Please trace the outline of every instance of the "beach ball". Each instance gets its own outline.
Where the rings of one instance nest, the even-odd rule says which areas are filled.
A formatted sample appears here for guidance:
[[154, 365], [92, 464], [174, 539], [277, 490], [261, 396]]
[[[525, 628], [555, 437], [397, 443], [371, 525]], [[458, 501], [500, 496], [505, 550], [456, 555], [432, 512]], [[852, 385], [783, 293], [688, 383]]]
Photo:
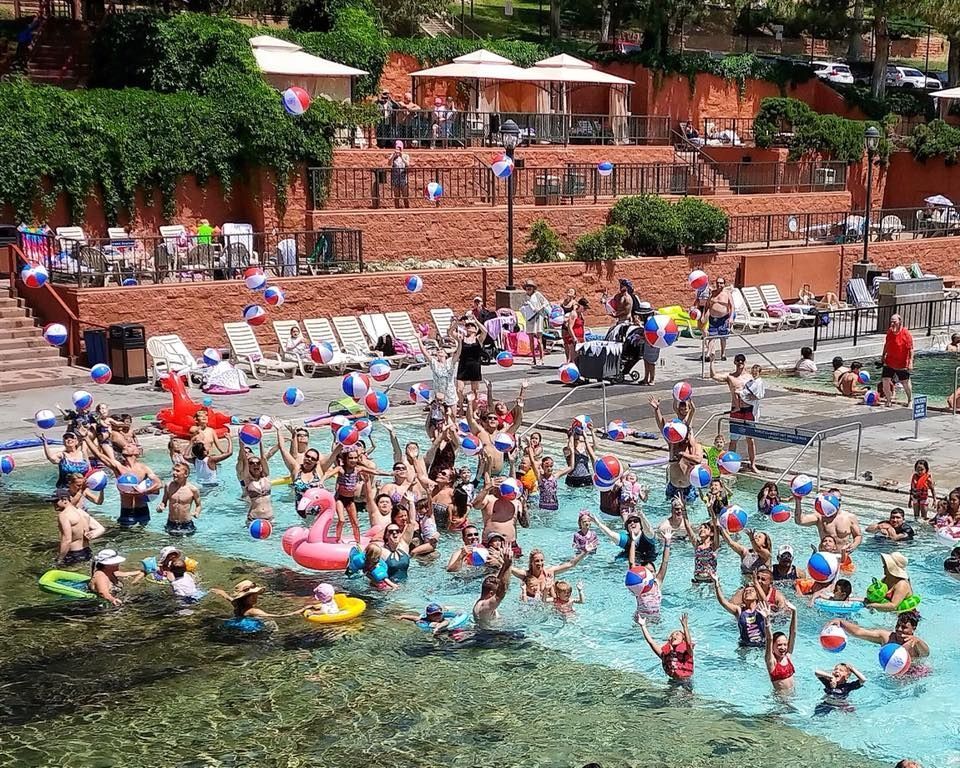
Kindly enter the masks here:
[[498, 487], [501, 498], [507, 500], [515, 500], [520, 493], [520, 486], [517, 480], [511, 477], [506, 477], [501, 480]]
[[318, 344], [312, 344], [309, 349], [310, 356], [314, 363], [321, 364], [327, 364], [331, 362], [334, 357], [335, 353], [331, 344], [322, 341]]
[[460, 443], [461, 449], [466, 456], [473, 456], [479, 454], [482, 449], [481, 441], [475, 435], [467, 434], [460, 437]]
[[858, 375], [858, 381], [862, 384], [866, 385], [870, 383], [871, 379], [869, 373], [861, 370]]
[[247, 423], [240, 427], [238, 434], [240, 442], [247, 446], [255, 446], [260, 444], [263, 436], [260, 427], [254, 424]]
[[655, 583], [655, 574], [650, 570], [640, 565], [631, 567], [626, 573], [624, 583], [629, 592], [635, 595], [642, 595], [650, 591], [653, 587]]
[[412, 402], [421, 404], [428, 403], [433, 399], [433, 393], [428, 384], [421, 382], [411, 386], [409, 390], [409, 397]]
[[351, 420], [347, 415], [339, 414], [332, 417], [329, 424], [332, 433], [336, 433], [341, 427], [352, 424]]
[[49, 276], [46, 268], [39, 264], [30, 264], [21, 271], [21, 279], [28, 288], [41, 288], [47, 281]]
[[285, 300], [285, 296], [282, 290], [276, 286], [268, 286], [264, 291], [264, 299], [267, 304], [271, 306], [279, 306], [283, 304]]
[[904, 674], [909, 670], [911, 662], [909, 653], [905, 647], [896, 643], [887, 643], [880, 648], [878, 655], [878, 660], [881, 668], [885, 674], [893, 676]]
[[738, 473], [742, 465], [741, 457], [735, 451], [726, 451], [719, 456], [717, 463], [721, 473], [730, 475]]
[[731, 504], [721, 510], [718, 520], [721, 526], [729, 533], [735, 533], [741, 531], [746, 527], [748, 521], [748, 517], [745, 510], [735, 504]]
[[283, 403], [289, 406], [298, 406], [304, 401], [304, 395], [302, 391], [295, 387], [289, 387], [282, 393], [282, 399]]
[[242, 311], [243, 318], [249, 325], [254, 327], [262, 325], [266, 320], [266, 312], [260, 305], [250, 304], [245, 306]]
[[814, 507], [815, 511], [824, 518], [830, 518], [838, 513], [840, 506], [840, 500], [835, 494], [825, 493], [821, 493], [815, 498]]
[[84, 481], [86, 488], [94, 492], [98, 492], [104, 490], [109, 482], [109, 478], [106, 472], [101, 469], [92, 469], [86, 473]]
[[112, 371], [108, 365], [101, 363], [92, 366], [90, 373], [91, 379], [98, 384], [108, 384], [112, 378]]
[[389, 377], [392, 369], [389, 362], [382, 358], [376, 358], [369, 363], [368, 370], [369, 375], [375, 382], [385, 382]]
[[610, 297], [604, 304], [604, 310], [607, 315], [611, 316], [615, 316], [616, 314], [615, 297]]
[[56, 423], [56, 415], [50, 410], [43, 409], [36, 412], [35, 415], [35, 422], [38, 427], [43, 430], [50, 429], [54, 427]]
[[553, 303], [550, 308], [548, 316], [548, 323], [551, 328], [560, 328], [564, 325], [566, 317], [562, 306]]
[[295, 116], [299, 116], [305, 113], [309, 108], [311, 104], [311, 98], [308, 92], [301, 87], [293, 86], [283, 91], [282, 96], [282, 102], [284, 110], [289, 114]]
[[710, 469], [707, 465], [700, 464], [693, 468], [689, 473], [689, 477], [691, 485], [696, 488], [703, 488], [708, 487], [712, 479], [712, 474]]
[[272, 533], [272, 524], [269, 520], [263, 519], [255, 519], [250, 524], [249, 531], [252, 538], [261, 540], [269, 538]]
[[496, 156], [490, 165], [493, 172], [498, 179], [505, 179], [509, 177], [513, 171], [514, 167], [514, 160], [504, 153]]
[[436, 201], [443, 195], [443, 187], [439, 182], [431, 181], [426, 185], [426, 195], [429, 201]]
[[608, 177], [613, 173], [614, 167], [613, 163], [609, 161], [600, 161], [597, 166], [597, 170], [598, 174], [602, 177]]
[[274, 422], [272, 417], [268, 415], [262, 415], [257, 418], [256, 423], [260, 429], [265, 431], [270, 430], [274, 428]]
[[471, 429], [468, 420], [464, 418], [460, 418], [457, 422], [458, 431], [460, 435], [466, 435], [471, 434]]
[[217, 348], [207, 348], [203, 351], [202, 358], [204, 364], [208, 366], [214, 366], [218, 364], [222, 361], [222, 354]]
[[358, 419], [352, 423], [354, 427], [358, 432], [361, 438], [364, 439], [369, 437], [373, 428], [373, 423], [367, 419]]
[[511, 352], [504, 350], [497, 354], [496, 359], [496, 363], [503, 368], [509, 368], [513, 366], [514, 362], [514, 357]]
[[88, 410], [93, 404], [94, 398], [89, 392], [82, 390], [73, 392], [72, 399], [74, 406], [77, 410]]
[[15, 461], [13, 456], [5, 455], [0, 458], [0, 473], [5, 474], [10, 474], [15, 468]]
[[674, 444], [682, 442], [688, 436], [688, 426], [681, 420], [675, 419], [665, 423], [662, 432], [663, 436], [669, 443]]
[[497, 432], [493, 438], [493, 445], [496, 450], [506, 453], [514, 449], [516, 442], [513, 434], [506, 432]]
[[791, 490], [794, 496], [801, 498], [810, 494], [814, 488], [814, 480], [808, 476], [800, 474], [794, 477], [791, 483]]
[[356, 372], [352, 372], [345, 375], [342, 380], [342, 391], [348, 396], [357, 401], [362, 400], [371, 388], [371, 382], [369, 376], [365, 374]]
[[821, 646], [826, 650], [832, 653], [840, 653], [845, 649], [847, 641], [847, 637], [846, 633], [841, 626], [833, 624], [827, 624], [822, 629], [819, 637]]
[[406, 289], [409, 293], [416, 293], [422, 290], [423, 286], [422, 278], [417, 275], [410, 275], [405, 278], [404, 284]]
[[839, 556], [833, 553], [820, 551], [812, 554], [807, 563], [807, 570], [809, 575], [814, 581], [822, 583], [829, 583], [838, 575], [840, 563]]
[[614, 420], [609, 423], [607, 427], [607, 437], [612, 440], [616, 441], [620, 441], [624, 440], [628, 432], [628, 427], [626, 423], [621, 420]]
[[709, 283], [708, 275], [703, 270], [693, 270], [688, 277], [688, 283], [693, 290], [698, 291], [707, 287]]
[[354, 445], [358, 442], [360, 438], [359, 431], [351, 424], [340, 427], [335, 434], [335, 441], [340, 445], [347, 447]]
[[592, 478], [593, 484], [598, 490], [602, 491], [606, 491], [612, 489], [615, 481], [608, 481], [601, 478], [594, 474]]
[[618, 458], [612, 455], [608, 454], [597, 459], [594, 464], [594, 474], [603, 484], [612, 483], [619, 478], [623, 471], [622, 466]]
[[116, 484], [120, 493], [131, 495], [140, 492], [140, 478], [130, 472], [125, 474], [121, 474], [117, 479]]
[[472, 547], [471, 553], [466, 558], [469, 565], [477, 567], [481, 567], [485, 565], [489, 556], [488, 550], [484, 547], [480, 546]]
[[657, 348], [664, 349], [674, 344], [679, 337], [679, 330], [673, 318], [665, 315], [653, 315], [647, 319], [644, 325], [644, 337], [647, 343]]
[[389, 408], [389, 398], [384, 392], [376, 390], [371, 390], [363, 397], [363, 403], [368, 412], [373, 415], [383, 415]]
[[129, 277], [122, 280], [122, 286], [126, 287], [130, 287], [138, 285], [138, 281], [135, 278]]
[[244, 271], [243, 276], [244, 282], [247, 288], [254, 291], [258, 291], [264, 288], [267, 282], [267, 278], [263, 270], [258, 267], [249, 267]]
[[782, 523], [789, 521], [792, 516], [792, 511], [789, 505], [781, 503], [778, 503], [771, 509], [770, 518], [773, 522]]
[[692, 397], [693, 391], [692, 387], [687, 381], [681, 381], [674, 385], [673, 390], [673, 398], [678, 402], [686, 402]]
[[864, 396], [864, 401], [865, 405], [870, 406], [874, 406], [878, 404], [880, 399], [878, 393], [872, 390], [866, 392]]
[[589, 431], [593, 427], [592, 418], [588, 415], [582, 414], [574, 417], [571, 423], [571, 427], [579, 429], [584, 432]]
[[64, 325], [57, 323], [52, 323], [45, 326], [43, 330], [43, 338], [50, 344], [54, 346], [62, 346], [68, 340], [68, 331]]
[[701, 310], [697, 307], [691, 307], [688, 311], [690, 318], [694, 321], [699, 321], [702, 316]]
[[569, 384], [575, 383], [580, 377], [580, 373], [578, 367], [572, 363], [566, 363], [559, 368], [559, 378], [562, 383]]

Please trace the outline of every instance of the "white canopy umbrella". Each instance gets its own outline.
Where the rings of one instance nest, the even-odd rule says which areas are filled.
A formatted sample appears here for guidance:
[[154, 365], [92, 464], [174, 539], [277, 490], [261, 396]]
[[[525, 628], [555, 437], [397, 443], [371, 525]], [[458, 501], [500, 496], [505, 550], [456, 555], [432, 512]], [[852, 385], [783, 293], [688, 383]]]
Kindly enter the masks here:
[[925, 198], [924, 202], [931, 206], [953, 208], [954, 204], [950, 199], [938, 194]]
[[306, 52], [297, 44], [262, 34], [249, 40], [256, 61], [266, 80], [280, 91], [292, 86], [301, 86], [313, 96], [323, 95], [335, 100], [350, 100], [352, 79], [369, 73], [364, 71], [322, 58]]
[[631, 86], [635, 84], [634, 81], [595, 69], [593, 65], [568, 54], [559, 54], [540, 61], [526, 70], [531, 80], [586, 84]]
[[485, 80], [530, 81], [527, 71], [514, 65], [510, 60], [484, 49], [457, 57], [450, 63], [410, 73], [411, 78], [439, 78]]

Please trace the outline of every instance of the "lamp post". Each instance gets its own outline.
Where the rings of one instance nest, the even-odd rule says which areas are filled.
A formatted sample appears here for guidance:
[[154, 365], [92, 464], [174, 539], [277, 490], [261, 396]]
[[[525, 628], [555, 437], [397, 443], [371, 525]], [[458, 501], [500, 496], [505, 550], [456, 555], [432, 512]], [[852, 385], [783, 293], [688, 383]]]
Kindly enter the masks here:
[[506, 291], [515, 291], [514, 280], [514, 239], [513, 214], [515, 183], [514, 175], [516, 171], [514, 160], [514, 153], [520, 137], [520, 130], [518, 126], [511, 118], [501, 124], [500, 131], [501, 141], [505, 149], [505, 153], [514, 165], [507, 179], [507, 280]]
[[867, 178], [865, 208], [863, 242], [862, 264], [869, 264], [868, 252], [870, 235], [870, 223], [872, 196], [873, 157], [878, 147], [880, 136], [879, 130], [875, 126], [871, 125], [866, 128], [864, 135], [867, 155]]

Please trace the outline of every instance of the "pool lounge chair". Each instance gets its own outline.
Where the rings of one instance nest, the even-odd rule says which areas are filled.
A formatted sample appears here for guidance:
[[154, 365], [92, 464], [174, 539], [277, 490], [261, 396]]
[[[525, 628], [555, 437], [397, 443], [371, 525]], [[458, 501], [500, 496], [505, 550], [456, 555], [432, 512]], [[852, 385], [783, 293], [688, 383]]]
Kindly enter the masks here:
[[203, 373], [205, 366], [192, 354], [178, 335], [174, 334], [168, 334], [150, 337], [147, 342], [147, 350], [151, 357], [154, 379], [155, 383], [163, 376], [173, 372], [178, 372], [186, 375], [188, 388], [193, 384], [200, 385], [203, 381]]
[[[395, 339], [399, 339], [411, 347], [415, 352], [419, 352], [419, 344], [421, 337], [407, 312], [402, 311], [400, 312], [388, 312], [385, 316], [389, 326], [391, 333]], [[434, 340], [424, 339], [424, 345], [436, 347]]]
[[735, 315], [730, 325], [735, 329], [740, 326], [745, 329], [757, 331], [771, 329], [776, 330], [782, 328], [783, 322], [782, 318], [772, 318], [765, 311], [757, 312], [752, 312], [739, 288], [732, 288], [731, 293], [733, 300]]
[[[272, 323], [278, 342], [279, 355], [282, 360], [296, 364], [301, 375], [311, 377], [318, 373], [321, 366], [315, 363], [309, 358], [305, 359], [291, 352], [286, 351], [286, 345], [290, 338], [290, 331], [295, 327], [300, 328], [297, 320], [276, 320]], [[306, 342], [306, 337], [302, 335], [301, 329], [301, 336]]]
[[455, 317], [453, 310], [445, 308], [430, 309], [430, 313], [433, 320], [439, 336], [441, 339], [446, 337], [450, 327], [454, 323]]
[[405, 356], [399, 355], [389, 357], [373, 351], [370, 346], [358, 319], [352, 316], [336, 316], [332, 318], [334, 327], [342, 343], [343, 348], [352, 350], [357, 354], [361, 354], [370, 358], [381, 357], [393, 361], [398, 361]]
[[297, 363], [284, 361], [278, 352], [264, 353], [261, 348], [252, 328], [245, 322], [224, 323], [224, 329], [238, 367], [246, 367], [255, 379], [259, 379], [261, 373], [265, 375], [280, 375], [292, 378], [298, 369]]
[[753, 286], [744, 286], [741, 291], [751, 313], [764, 312], [772, 318], [779, 318], [787, 326], [798, 326], [802, 318], [799, 314], [793, 313], [782, 302], [778, 305], [770, 305], [765, 301], [757, 287]]
[[871, 310], [876, 308], [876, 302], [872, 297], [863, 278], [851, 278], [848, 282], [846, 287], [848, 303], [854, 308]]
[[[387, 319], [387, 315], [382, 313], [369, 313], [360, 315], [360, 321], [371, 343], [375, 345], [381, 337], [388, 335], [395, 339], [410, 345], [410, 339], [397, 335]], [[392, 358], [397, 361], [404, 362], [414, 359], [411, 355], [398, 354]], [[415, 342], [411, 345], [415, 355], [419, 350], [419, 346]], [[375, 355], [379, 354], [374, 350]]]
[[351, 366], [364, 368], [373, 358], [369, 352], [365, 352], [360, 348], [345, 342], [341, 344], [330, 322], [327, 318], [304, 319], [303, 324], [311, 344], [318, 345], [322, 343], [328, 343], [334, 350], [334, 356], [329, 364], [331, 369], [341, 373]]

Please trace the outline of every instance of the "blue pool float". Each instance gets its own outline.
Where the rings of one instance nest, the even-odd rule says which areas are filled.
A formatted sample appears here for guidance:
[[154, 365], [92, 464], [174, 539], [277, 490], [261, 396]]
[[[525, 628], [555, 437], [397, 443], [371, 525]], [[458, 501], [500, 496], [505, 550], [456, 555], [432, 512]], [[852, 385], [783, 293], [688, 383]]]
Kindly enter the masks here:
[[253, 617], [243, 617], [241, 618], [235, 618], [224, 621], [224, 627], [236, 631], [246, 633], [256, 633], [265, 630], [265, 624], [261, 619]]
[[[458, 613], [454, 611], [444, 611], [443, 616], [444, 620], [449, 621], [448, 626], [444, 629], [449, 630], [453, 630], [462, 628], [467, 624], [470, 619], [470, 615], [466, 613]], [[429, 623], [424, 616], [415, 623], [419, 628], [425, 631], [431, 631], [430, 621]]]
[[816, 598], [814, 601], [814, 607], [821, 611], [837, 615], [850, 615], [859, 612], [863, 607], [863, 602], [858, 600], [834, 601], [823, 598]]
[[[0, 443], [0, 451], [9, 451], [30, 448], [41, 447], [43, 443], [40, 438], [34, 437], [27, 437], [29, 438], [15, 439]], [[49, 439], [46, 441], [48, 445], [62, 445], [62, 441], [53, 439]]]

